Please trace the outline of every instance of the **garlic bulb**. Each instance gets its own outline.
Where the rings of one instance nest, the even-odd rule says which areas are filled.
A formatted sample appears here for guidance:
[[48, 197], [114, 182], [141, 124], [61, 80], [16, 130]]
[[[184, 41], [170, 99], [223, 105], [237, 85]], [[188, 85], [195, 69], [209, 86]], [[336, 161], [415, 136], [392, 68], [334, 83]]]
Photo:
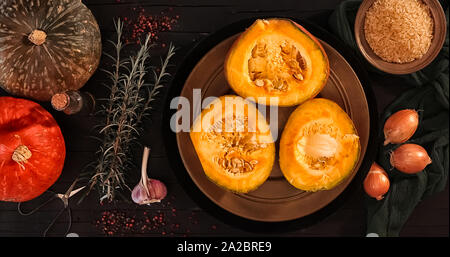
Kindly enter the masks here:
[[165, 184], [158, 180], [148, 178], [147, 171], [147, 167], [150, 150], [147, 146], [146, 148], [145, 146], [143, 155], [141, 171], [141, 179], [139, 183], [135, 187], [132, 192], [131, 196], [133, 201], [138, 204], [141, 205], [147, 204], [148, 205], [152, 203], [159, 202], [165, 198], [167, 194], [167, 190]]
[[142, 205], [146, 204], [148, 205], [152, 203], [159, 202], [163, 199], [164, 199], [167, 193], [167, 190], [165, 186], [161, 181], [154, 179], [148, 179], [147, 182], [147, 190], [146, 188], [142, 182], [142, 181], [133, 189], [132, 194], [132, 200], [136, 203]]

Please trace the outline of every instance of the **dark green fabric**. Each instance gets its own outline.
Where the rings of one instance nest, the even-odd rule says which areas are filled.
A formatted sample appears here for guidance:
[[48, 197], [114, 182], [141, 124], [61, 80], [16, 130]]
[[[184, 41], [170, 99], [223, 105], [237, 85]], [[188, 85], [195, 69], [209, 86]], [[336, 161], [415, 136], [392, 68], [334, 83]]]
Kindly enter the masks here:
[[[391, 182], [391, 187], [383, 200], [379, 201], [367, 196], [365, 200], [367, 211], [367, 233], [376, 233], [381, 236], [398, 236], [403, 226], [419, 202], [428, 196], [445, 189], [448, 180], [449, 164], [449, 55], [448, 20], [449, 14], [448, 3], [441, 2], [445, 9], [447, 20], [447, 37], [444, 46], [439, 55], [430, 65], [415, 73], [401, 76], [411, 86], [410, 90], [404, 93], [387, 106], [380, 118], [380, 126], [382, 130], [386, 119], [392, 114], [401, 109], [414, 109], [419, 111], [420, 122], [417, 130], [413, 137], [406, 143], [415, 143], [425, 147], [432, 160], [432, 164], [428, 165], [423, 171], [413, 175], [404, 174], [392, 168], [389, 162], [390, 152], [400, 145], [392, 145], [384, 146], [380, 143], [378, 154], [376, 161], [387, 171]], [[353, 29], [355, 17], [361, 1], [343, 1], [336, 9], [330, 17], [329, 24], [334, 33], [340, 37], [348, 46], [354, 49], [356, 53], [366, 65], [372, 76], [387, 75], [369, 64], [360, 53], [354, 39]], [[384, 137], [381, 130], [379, 136]], [[378, 142], [383, 142], [381, 137]]]

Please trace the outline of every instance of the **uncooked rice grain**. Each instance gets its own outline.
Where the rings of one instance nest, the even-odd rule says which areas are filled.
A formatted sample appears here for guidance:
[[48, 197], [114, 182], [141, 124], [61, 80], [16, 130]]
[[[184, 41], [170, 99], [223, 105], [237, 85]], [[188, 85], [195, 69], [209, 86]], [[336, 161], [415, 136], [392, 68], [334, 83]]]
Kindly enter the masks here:
[[399, 63], [407, 63], [421, 58], [429, 49], [433, 36], [433, 20], [430, 13], [429, 7], [420, 0], [376, 0], [366, 13], [364, 27], [366, 40], [377, 56], [388, 62]]

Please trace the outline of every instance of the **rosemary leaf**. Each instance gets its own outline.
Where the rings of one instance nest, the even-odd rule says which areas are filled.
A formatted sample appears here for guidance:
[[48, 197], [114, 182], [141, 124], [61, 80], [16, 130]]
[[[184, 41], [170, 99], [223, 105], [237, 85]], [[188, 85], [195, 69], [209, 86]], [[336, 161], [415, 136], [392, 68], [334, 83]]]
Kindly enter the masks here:
[[[171, 59], [175, 53], [175, 47], [170, 43], [167, 55], [162, 61], [159, 73], [154, 67], [149, 66], [150, 52], [153, 46], [150, 42], [150, 36], [148, 36], [135, 55], [122, 60], [121, 55], [124, 45], [122, 41], [123, 22], [119, 19], [114, 22], [117, 35], [116, 42], [108, 41], [114, 46], [115, 50], [114, 54], [104, 53], [113, 63], [109, 70], [103, 70], [109, 79], [109, 84], [105, 85], [109, 90], [109, 96], [101, 106], [99, 113], [104, 114], [105, 118], [98, 131], [101, 136], [101, 141], [95, 162], [88, 165], [88, 171], [83, 173], [88, 182], [87, 193], [96, 188], [100, 196], [100, 201], [106, 200], [111, 201], [115, 199], [116, 195], [120, 195], [120, 190], [126, 189], [131, 190], [126, 181], [127, 172], [133, 167], [131, 150], [133, 145], [138, 145], [139, 136], [142, 132], [142, 123], [144, 118], [150, 116], [151, 105], [160, 90], [164, 85], [165, 78], [171, 75], [167, 71]], [[150, 77], [151, 82], [145, 80]]]

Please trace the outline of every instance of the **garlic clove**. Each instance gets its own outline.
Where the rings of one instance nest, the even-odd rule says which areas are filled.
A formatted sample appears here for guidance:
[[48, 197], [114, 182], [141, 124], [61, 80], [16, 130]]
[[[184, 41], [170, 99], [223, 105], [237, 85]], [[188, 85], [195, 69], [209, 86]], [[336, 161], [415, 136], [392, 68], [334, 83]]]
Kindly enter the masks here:
[[149, 201], [155, 201], [159, 202], [165, 198], [167, 194], [167, 189], [165, 185], [161, 181], [154, 179], [149, 179]]
[[141, 205], [145, 204], [148, 200], [148, 195], [142, 183], [138, 183], [132, 191], [131, 197], [132, 197], [133, 202], [137, 203], [137, 204]]

